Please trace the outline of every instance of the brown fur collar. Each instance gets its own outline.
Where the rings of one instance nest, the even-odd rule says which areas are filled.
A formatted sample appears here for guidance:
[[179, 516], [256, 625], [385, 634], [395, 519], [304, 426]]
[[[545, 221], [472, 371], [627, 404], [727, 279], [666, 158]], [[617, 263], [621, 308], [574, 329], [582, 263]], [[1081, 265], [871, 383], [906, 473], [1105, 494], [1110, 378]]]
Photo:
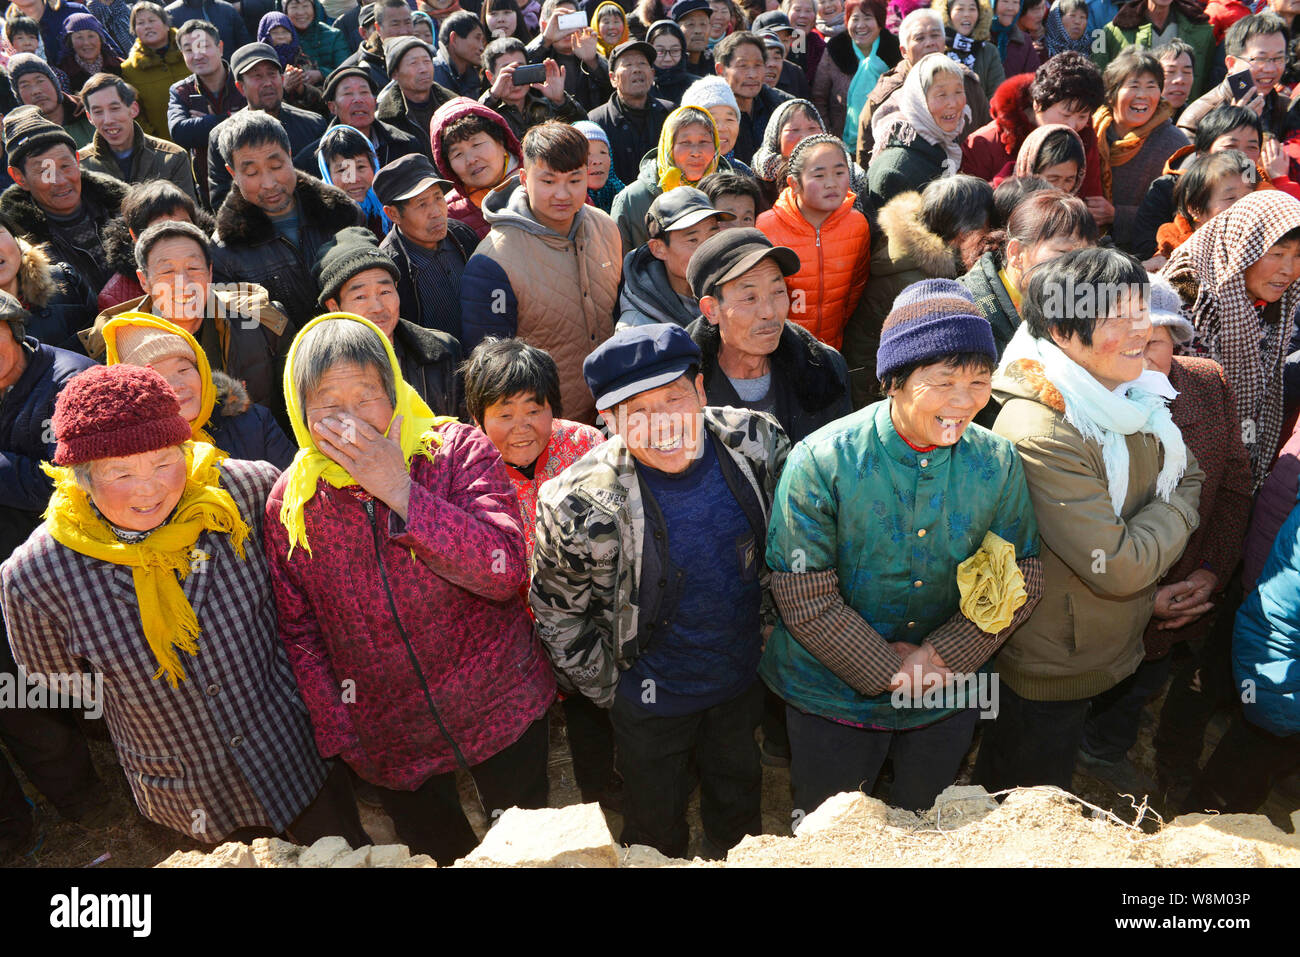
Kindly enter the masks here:
[[23, 299], [29, 308], [39, 309], [45, 307], [58, 291], [52, 272], [49, 256], [41, 246], [34, 245], [23, 239], [17, 239], [22, 258], [19, 271], [19, 289]]
[[1065, 415], [1065, 403], [1062, 394], [1046, 377], [1041, 362], [1029, 359], [1019, 359], [1009, 364], [1003, 371], [1008, 378], [1021, 384], [1031, 393], [1031, 397], [1061, 414]]
[[895, 260], [907, 255], [915, 260], [918, 269], [927, 275], [937, 278], [956, 278], [959, 274], [953, 248], [925, 226], [922, 217], [923, 202], [920, 193], [909, 191], [896, 196], [885, 204], [878, 213], [878, 224], [888, 240], [890, 257]]
[[247, 411], [252, 405], [248, 392], [243, 383], [220, 371], [212, 371], [212, 380], [217, 395], [213, 414], [225, 417], [235, 417]]

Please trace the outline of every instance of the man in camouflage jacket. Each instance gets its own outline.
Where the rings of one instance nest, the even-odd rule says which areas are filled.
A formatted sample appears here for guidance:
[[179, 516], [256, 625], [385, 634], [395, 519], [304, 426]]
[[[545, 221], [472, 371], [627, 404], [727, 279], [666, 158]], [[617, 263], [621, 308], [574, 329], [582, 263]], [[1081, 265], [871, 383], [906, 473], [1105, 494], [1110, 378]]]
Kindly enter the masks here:
[[[790, 441], [770, 414], [726, 407], [705, 407], [698, 348], [680, 326], [660, 324], [622, 330], [590, 355], [583, 369], [614, 436], [540, 489], [530, 604], [562, 685], [610, 709], [626, 796], [623, 842], [652, 845], [671, 857], [687, 853], [688, 754], [695, 751], [703, 792], [704, 853], [723, 854], [747, 833], [760, 833], [759, 800], [761, 777], [753, 732], [761, 716], [764, 694], [755, 669], [764, 636], [776, 622], [763, 556], [772, 498]], [[679, 415], [672, 437], [638, 434], [638, 414], [652, 419], [663, 410]]]

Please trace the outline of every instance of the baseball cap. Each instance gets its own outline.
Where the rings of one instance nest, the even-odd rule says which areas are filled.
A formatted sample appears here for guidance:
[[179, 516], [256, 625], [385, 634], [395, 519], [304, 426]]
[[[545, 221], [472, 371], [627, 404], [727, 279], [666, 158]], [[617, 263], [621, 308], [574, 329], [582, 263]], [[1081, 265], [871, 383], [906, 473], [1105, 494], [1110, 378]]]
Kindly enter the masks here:
[[239, 48], [230, 58], [230, 67], [233, 74], [236, 78], [240, 78], [246, 72], [260, 62], [270, 62], [283, 72], [279, 58], [273, 47], [265, 43], [249, 43]]
[[438, 185], [445, 195], [455, 187], [452, 182], [439, 176], [437, 171], [429, 159], [421, 153], [412, 153], [394, 160], [380, 169], [374, 178], [372, 188], [383, 205], [389, 205], [413, 198], [433, 186]]
[[687, 274], [693, 293], [697, 298], [713, 294], [718, 287], [746, 273], [764, 259], [771, 258], [788, 278], [800, 269], [800, 259], [793, 249], [775, 245], [759, 229], [742, 227], [723, 231], [709, 238], [696, 249], [688, 263]]
[[679, 0], [673, 6], [669, 14], [674, 22], [680, 23], [685, 16], [695, 12], [711, 13], [710, 3], [706, 0]]
[[652, 203], [646, 215], [647, 228], [652, 220], [664, 232], [687, 229], [710, 217], [717, 217], [723, 221], [735, 220], [734, 214], [716, 209], [705, 193], [693, 187], [680, 186], [657, 197]]

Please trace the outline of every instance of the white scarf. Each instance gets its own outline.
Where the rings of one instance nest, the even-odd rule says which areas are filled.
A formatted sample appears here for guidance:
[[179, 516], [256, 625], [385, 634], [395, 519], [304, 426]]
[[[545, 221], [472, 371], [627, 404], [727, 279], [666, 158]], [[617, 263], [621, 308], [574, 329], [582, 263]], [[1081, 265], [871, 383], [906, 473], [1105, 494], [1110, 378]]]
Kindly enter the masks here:
[[1020, 358], [1041, 363], [1046, 379], [1062, 393], [1065, 404], [1065, 418], [1085, 439], [1097, 442], [1102, 448], [1109, 493], [1115, 516], [1119, 518], [1128, 492], [1129, 456], [1125, 436], [1138, 432], [1153, 434], [1164, 448], [1165, 456], [1157, 481], [1157, 495], [1167, 502], [1184, 474], [1187, 463], [1187, 451], [1180, 431], [1173, 421], [1167, 403], [1178, 395], [1164, 374], [1148, 369], [1137, 379], [1111, 391], [1049, 340], [1034, 338], [1023, 323], [1009, 342], [1000, 364], [1000, 373]]
[[[887, 146], [892, 134], [904, 145], [910, 145], [917, 136], [943, 150], [945, 154], [944, 166], [948, 175], [957, 175], [962, 161], [961, 145], [958, 138], [973, 116], [969, 103], [963, 110], [962, 123], [957, 132], [949, 134], [940, 127], [930, 112], [921, 86], [919, 68], [912, 67], [899, 90], [891, 97], [898, 110], [887, 115], [882, 121], [882, 129], [877, 133], [873, 121], [873, 134], [876, 138], [872, 159]], [[943, 53], [930, 55], [943, 57]]]

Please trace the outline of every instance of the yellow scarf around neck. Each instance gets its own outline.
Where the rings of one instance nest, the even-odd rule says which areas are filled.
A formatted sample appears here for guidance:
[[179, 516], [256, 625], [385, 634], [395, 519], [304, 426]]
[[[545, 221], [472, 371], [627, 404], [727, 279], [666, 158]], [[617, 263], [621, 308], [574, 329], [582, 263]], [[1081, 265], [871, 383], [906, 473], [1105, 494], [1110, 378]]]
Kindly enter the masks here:
[[195, 365], [201, 379], [201, 406], [197, 417], [191, 421], [192, 439], [196, 442], [215, 444], [204, 428], [210, 419], [215, 406], [216, 394], [209, 361], [204, 352], [192, 335], [169, 321], [145, 312], [129, 311], [117, 315], [103, 327], [102, 333], [106, 349], [105, 365], [112, 366], [121, 363], [115, 338], [121, 329], [132, 326], [154, 328], [183, 339], [195, 356]]
[[402, 416], [400, 443], [408, 470], [414, 456], [418, 454], [433, 460], [435, 446], [441, 445], [442, 437], [436, 430], [446, 423], [458, 421], [453, 416], [436, 416], [416, 391], [404, 380], [391, 343], [378, 327], [362, 317], [348, 313], [336, 312], [319, 316], [307, 323], [294, 339], [284, 366], [283, 385], [287, 409], [299, 450], [286, 472], [287, 480], [279, 516], [288, 533], [290, 557], [299, 543], [311, 555], [306, 533], [305, 506], [316, 495], [318, 480], [323, 479], [335, 489], [359, 484], [343, 467], [318, 450], [306, 421], [305, 412], [293, 383], [293, 374], [299, 346], [307, 332], [324, 321], [346, 320], [360, 323], [372, 330], [384, 345], [395, 382], [397, 399], [389, 427], [398, 414]]
[[1162, 98], [1150, 119], [1139, 127], [1130, 130], [1112, 142], [1108, 142], [1108, 134], [1115, 122], [1110, 106], [1103, 104], [1093, 115], [1093, 124], [1098, 144], [1101, 185], [1106, 199], [1112, 202], [1112, 168], [1125, 164], [1135, 157], [1145, 143], [1148, 136], [1173, 115], [1173, 107]]
[[170, 519], [138, 543], [122, 542], [95, 509], [86, 493], [76, 484], [71, 468], [42, 465], [56, 485], [45, 515], [47, 529], [55, 541], [76, 552], [98, 560], [131, 567], [144, 636], [159, 666], [154, 679], [164, 676], [174, 689], [185, 677], [178, 652], [196, 655], [201, 627], [180, 585], [191, 570], [192, 552], [199, 535], [206, 531], [230, 535], [231, 544], [241, 561], [249, 529], [232, 497], [222, 486], [218, 464], [228, 456], [209, 444], [185, 443], [187, 478], [181, 497]]

